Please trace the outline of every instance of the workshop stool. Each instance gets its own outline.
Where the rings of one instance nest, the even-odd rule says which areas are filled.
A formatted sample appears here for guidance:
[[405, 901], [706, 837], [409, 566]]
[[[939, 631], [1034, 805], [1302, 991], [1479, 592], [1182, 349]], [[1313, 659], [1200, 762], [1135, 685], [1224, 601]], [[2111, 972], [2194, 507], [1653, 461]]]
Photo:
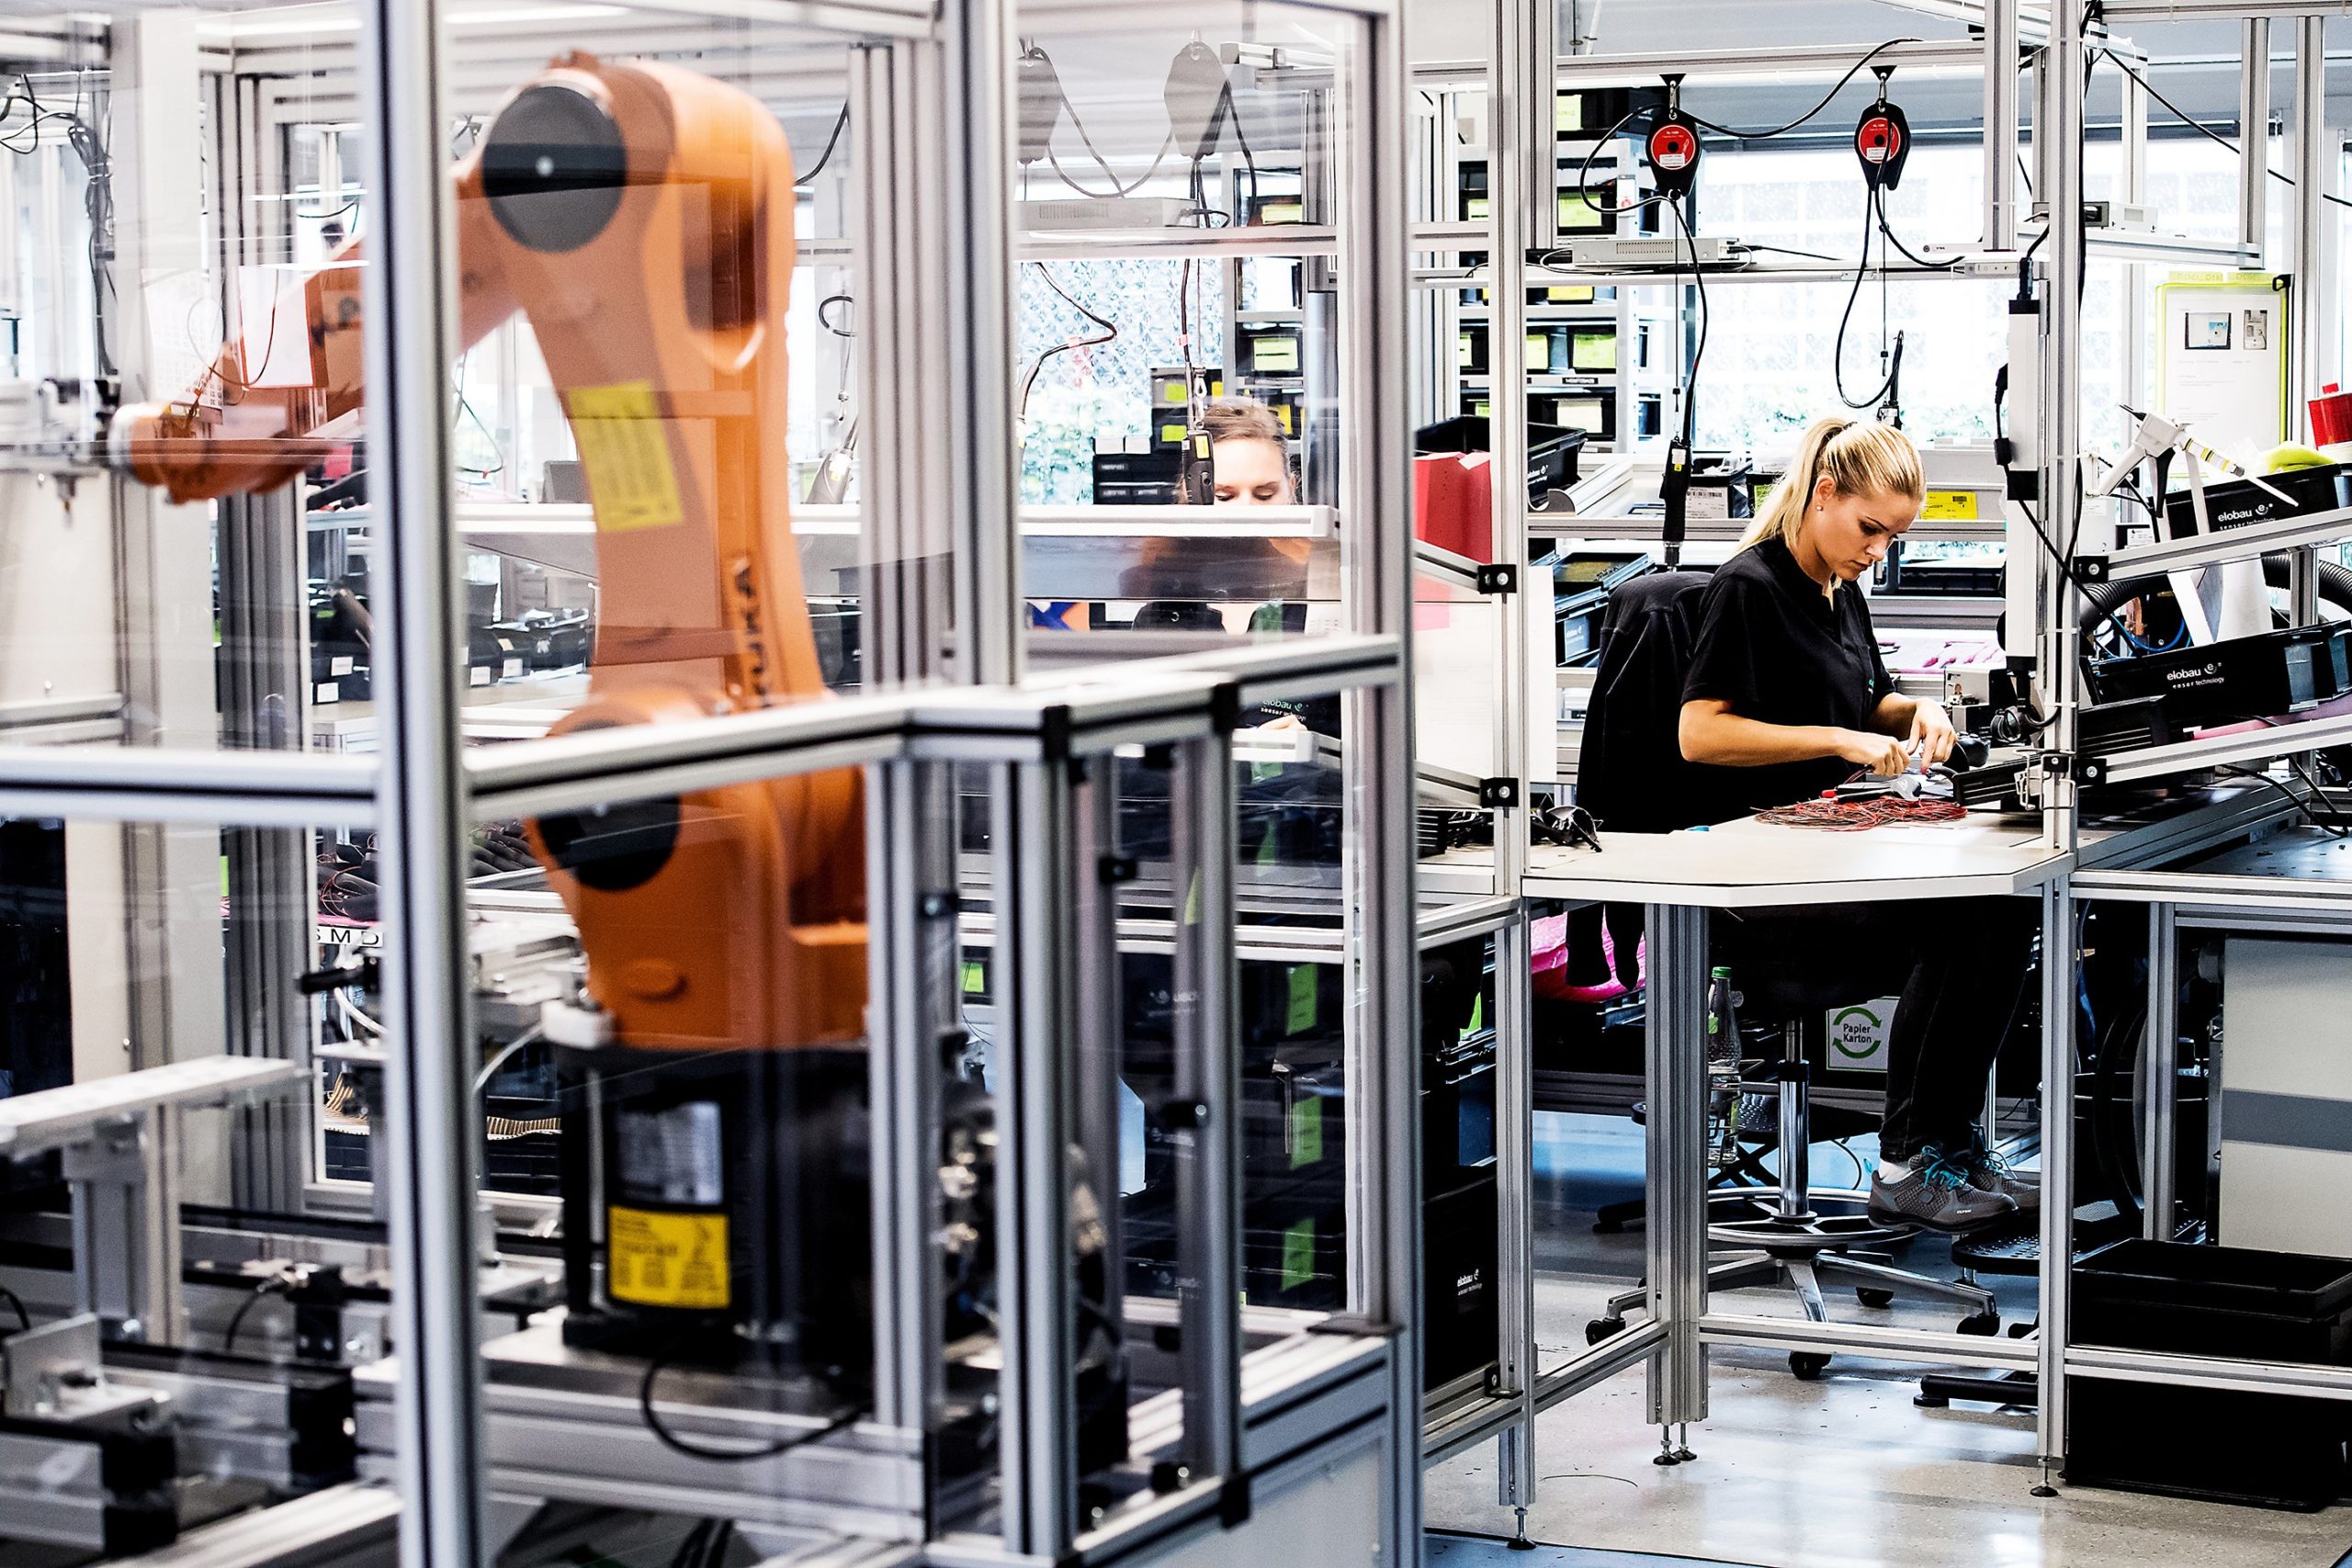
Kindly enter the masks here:
[[[1851, 1249], [1875, 1247], [1910, 1239], [1917, 1227], [1884, 1224], [1863, 1213], [1824, 1213], [1815, 1204], [1866, 1204], [1867, 1190], [1816, 1190], [1810, 1186], [1809, 1152], [1814, 1134], [1811, 1100], [1812, 1067], [1805, 1052], [1808, 1022], [1842, 999], [1804, 982], [1767, 981], [1747, 995], [1747, 1002], [1781, 1019], [1782, 1052], [1770, 1089], [1777, 1097], [1778, 1181], [1767, 1190], [1727, 1190], [1710, 1193], [1709, 1243], [1736, 1251], [1711, 1261], [1707, 1279], [1712, 1292], [1787, 1280], [1810, 1321], [1829, 1321], [1820, 1280], [1825, 1277], [1850, 1281], [1862, 1305], [1885, 1307], [1900, 1293], [1948, 1301], [1969, 1308], [1959, 1332], [1989, 1336], [1999, 1331], [1999, 1319], [1992, 1293], [1970, 1278], [1949, 1281], [1897, 1267], [1882, 1256], [1858, 1255]], [[1646, 1286], [1613, 1297], [1588, 1328], [1588, 1342], [1595, 1344], [1625, 1327], [1624, 1312], [1646, 1301]], [[1800, 1351], [1790, 1354], [1791, 1370], [1800, 1378], [1815, 1378], [1829, 1363], [1827, 1354]], [[1715, 1220], [1713, 1210], [1724, 1200], [1763, 1211], [1746, 1218]]]

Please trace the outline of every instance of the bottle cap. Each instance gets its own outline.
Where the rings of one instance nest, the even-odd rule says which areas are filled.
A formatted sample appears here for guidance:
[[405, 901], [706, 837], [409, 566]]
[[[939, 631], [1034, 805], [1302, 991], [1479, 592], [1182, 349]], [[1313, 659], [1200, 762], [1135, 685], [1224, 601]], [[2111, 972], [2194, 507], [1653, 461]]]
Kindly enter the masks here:
[[1728, 966], [1719, 966], [1712, 967], [1711, 974], [1711, 979], [1730, 979], [1731, 972]]

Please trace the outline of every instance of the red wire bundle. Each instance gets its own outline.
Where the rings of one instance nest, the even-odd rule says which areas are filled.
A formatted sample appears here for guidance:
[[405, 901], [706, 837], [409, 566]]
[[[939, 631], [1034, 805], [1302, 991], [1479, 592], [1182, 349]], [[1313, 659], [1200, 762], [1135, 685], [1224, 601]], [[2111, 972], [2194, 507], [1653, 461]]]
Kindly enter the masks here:
[[1758, 813], [1758, 819], [1766, 823], [1837, 831], [1861, 831], [1890, 823], [1914, 824], [1960, 821], [1967, 818], [1966, 808], [1954, 801], [1907, 799], [1890, 795], [1858, 798], [1819, 798]]

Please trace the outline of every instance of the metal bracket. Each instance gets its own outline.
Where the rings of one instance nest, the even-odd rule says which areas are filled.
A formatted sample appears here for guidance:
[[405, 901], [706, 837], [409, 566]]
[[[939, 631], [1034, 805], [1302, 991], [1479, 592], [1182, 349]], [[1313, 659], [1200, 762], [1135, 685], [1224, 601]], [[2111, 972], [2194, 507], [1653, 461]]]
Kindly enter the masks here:
[[2086, 583], [2105, 582], [2109, 580], [2109, 558], [2103, 555], [2076, 556], [2071, 568], [2078, 581]]
[[1136, 881], [1139, 874], [1139, 863], [1133, 857], [1104, 855], [1098, 862], [1098, 874], [1100, 882], [1106, 886], [1117, 886]]
[[2071, 775], [2077, 784], [2087, 785], [2104, 784], [2108, 776], [2108, 759], [2098, 756], [2079, 756], [2072, 759]]
[[1517, 566], [1508, 563], [1480, 564], [1476, 570], [1476, 586], [1480, 594], [1505, 595], [1517, 592], [1519, 581]]
[[1521, 782], [1512, 777], [1500, 776], [1483, 779], [1478, 784], [1478, 796], [1482, 807], [1492, 809], [1507, 809], [1518, 807], [1522, 799]]

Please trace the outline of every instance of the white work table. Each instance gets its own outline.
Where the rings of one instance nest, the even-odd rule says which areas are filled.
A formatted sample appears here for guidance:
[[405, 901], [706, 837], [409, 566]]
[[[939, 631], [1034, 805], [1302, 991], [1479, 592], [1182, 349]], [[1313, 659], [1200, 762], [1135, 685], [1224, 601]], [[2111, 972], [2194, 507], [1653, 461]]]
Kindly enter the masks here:
[[1962, 822], [1888, 825], [1854, 832], [1772, 825], [1749, 817], [1706, 829], [1661, 834], [1603, 833], [1601, 852], [1580, 846], [1537, 846], [1530, 852], [1524, 891], [1528, 897], [1612, 900], [1723, 908], [1763, 908], [1809, 902], [1844, 902], [2021, 894], [2067, 874], [2073, 857], [2045, 843], [2040, 820], [1985, 812]]
[[1708, 1239], [1705, 1204], [1708, 1085], [1705, 1046], [1709, 911], [1819, 903], [2036, 895], [2049, 931], [2051, 891], [2063, 888], [2075, 857], [2045, 841], [2041, 819], [1984, 812], [1954, 822], [1888, 825], [1849, 832], [1775, 825], [1746, 818], [1705, 829], [1662, 834], [1603, 832], [1601, 848], [1544, 845], [1531, 851], [1523, 889], [1527, 897], [1646, 905], [1647, 1013], [1645, 1077], [1648, 1106], [1646, 1261], [1651, 1324], [1659, 1334], [1651, 1384], [1650, 1419], [1663, 1427], [1703, 1420], [1707, 1411], [1706, 1342], [1735, 1342], [1822, 1352], [1833, 1347], [1888, 1353], [2002, 1366], [2031, 1367], [2034, 1349], [2013, 1341], [1869, 1325], [1728, 1315], [1710, 1311], [1707, 1297]]

